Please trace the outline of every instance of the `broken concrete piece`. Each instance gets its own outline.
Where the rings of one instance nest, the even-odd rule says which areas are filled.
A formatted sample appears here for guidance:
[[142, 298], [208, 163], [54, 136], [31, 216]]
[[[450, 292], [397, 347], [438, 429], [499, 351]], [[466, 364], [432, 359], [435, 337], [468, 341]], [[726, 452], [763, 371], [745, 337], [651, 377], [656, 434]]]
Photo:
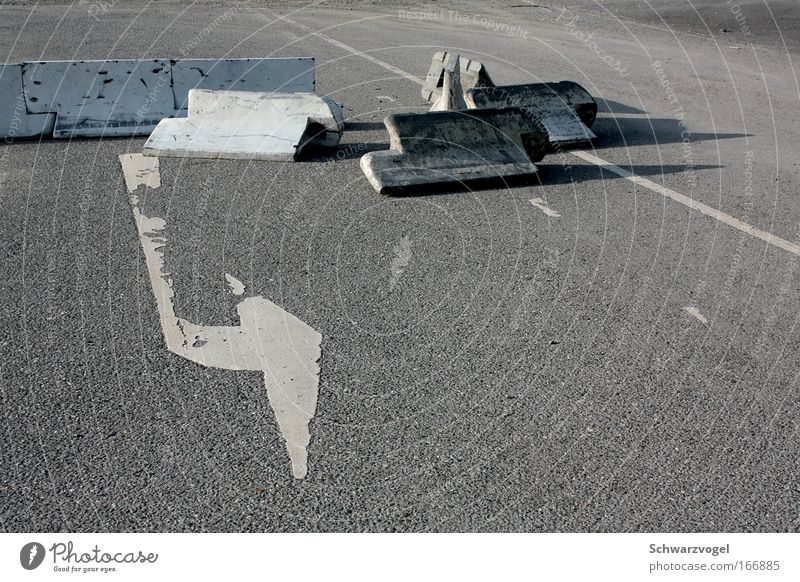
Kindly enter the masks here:
[[[0, 137], [12, 138], [33, 137], [52, 134], [55, 138], [148, 135], [163, 118], [185, 116], [188, 91], [193, 88], [231, 90], [291, 92], [314, 92], [314, 58], [275, 58], [271, 59], [225, 59], [66, 61], [32, 62], [4, 66], [0, 74]], [[15, 125], [29, 127], [24, 134], [7, 121], [25, 117]], [[44, 116], [55, 118], [53, 123], [44, 120]], [[21, 96], [24, 107], [19, 106]]]
[[442, 88], [439, 96], [430, 109], [430, 111], [453, 111], [464, 110], [468, 108], [465, 101], [460, 79], [460, 63], [459, 55], [447, 53], [442, 73]]
[[[425, 101], [432, 103], [436, 102], [441, 95], [444, 82], [444, 72], [445, 64], [451, 55], [447, 52], [436, 52], [433, 57], [431, 66], [422, 89], [422, 96]], [[476, 87], [495, 86], [482, 63], [472, 60], [459, 58], [459, 73], [461, 86], [463, 90]]]
[[596, 118], [597, 106], [591, 95], [579, 84], [567, 80], [556, 83], [541, 83], [488, 87], [478, 87], [470, 89], [465, 93], [466, 102], [472, 108], [518, 107], [525, 112], [538, 118], [548, 131], [552, 147], [586, 144], [596, 136], [589, 128]]
[[296, 159], [307, 145], [334, 146], [338, 144], [344, 125], [340, 105], [328, 97], [321, 97], [313, 93], [263, 93], [259, 92], [190, 90], [189, 95], [189, 117], [185, 119], [165, 119], [161, 121], [144, 146], [145, 155], [169, 157], [251, 159], [288, 161]]
[[396, 114], [387, 117], [384, 121], [390, 136], [390, 150], [366, 153], [361, 159], [361, 168], [376, 191], [383, 194], [396, 194], [420, 192], [427, 188], [455, 189], [529, 179], [538, 171], [531, 160], [538, 161], [543, 157], [548, 146], [547, 131], [536, 119], [516, 108], [457, 111], [432, 112], [420, 114]]

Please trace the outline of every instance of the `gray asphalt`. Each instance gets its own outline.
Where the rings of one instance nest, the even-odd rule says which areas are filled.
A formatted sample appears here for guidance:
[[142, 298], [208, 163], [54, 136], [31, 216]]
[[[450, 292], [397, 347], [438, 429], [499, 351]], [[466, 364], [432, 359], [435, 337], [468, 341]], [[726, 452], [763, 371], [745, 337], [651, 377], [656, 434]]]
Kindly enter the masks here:
[[[3, 401], [1, 528], [8, 531], [800, 531], [798, 258], [564, 152], [540, 162], [540, 185], [406, 198], [380, 197], [368, 184], [357, 163], [362, 152], [389, 147], [381, 119], [392, 111], [424, 111], [417, 84], [312, 32], [316, 31], [415, 76], [424, 76], [434, 50], [453, 49], [485, 63], [497, 83], [571, 79], [585, 85], [601, 102], [595, 155], [794, 243], [800, 238], [798, 91], [795, 45], [778, 46], [767, 26], [748, 36], [721, 39], [669, 15], [654, 23], [623, 1], [620, 19], [592, 14], [597, 7], [571, 2], [569, 27], [559, 6], [507, 8], [463, 1], [441, 16], [423, 17], [375, 1], [310, 5], [278, 3], [155, 3], [0, 5], [0, 51], [8, 61], [81, 58], [315, 56], [319, 91], [345, 103], [349, 126], [339, 149], [292, 164], [161, 159], [162, 188], [141, 200], [145, 212], [168, 219], [166, 266], [173, 276], [177, 315], [203, 324], [236, 325], [236, 298], [226, 290], [227, 272], [319, 330], [323, 337], [319, 404], [311, 429], [308, 478], [295, 482], [258, 373], [205, 369], [167, 352], [117, 156], [142, 150], [142, 138], [0, 144], [1, 267], [0, 383]], [[394, 286], [391, 263], [403, 238], [410, 242], [411, 258]], [[550, 218], [528, 201], [540, 197], [561, 216]], [[595, 48], [621, 62], [624, 75], [599, 59]], [[684, 114], [690, 139], [684, 143], [677, 112]], [[708, 323], [686, 312], [693, 306]]]
[[[700, 36], [710, 39], [721, 45], [740, 43], [751, 43], [785, 52], [789, 50], [796, 51], [800, 46], [800, 13], [795, 2], [783, 0], [670, 0], [658, 2], [646, 0], [613, 0], [602, 2], [591, 0], [566, 0], [548, 8], [559, 10], [563, 8], [584, 13], [603, 20], [628, 21], [663, 29], [668, 29]], [[521, 5], [534, 2], [520, 2], [517, 10], [532, 10]]]

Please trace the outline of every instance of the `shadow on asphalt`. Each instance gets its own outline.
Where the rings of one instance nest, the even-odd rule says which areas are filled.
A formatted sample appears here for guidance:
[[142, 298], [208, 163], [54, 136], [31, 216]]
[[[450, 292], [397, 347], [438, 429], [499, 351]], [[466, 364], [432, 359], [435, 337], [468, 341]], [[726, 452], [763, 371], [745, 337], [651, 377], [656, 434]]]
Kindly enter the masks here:
[[308, 146], [303, 152], [300, 162], [315, 163], [323, 163], [348, 160], [361, 158], [365, 153], [376, 151], [389, 150], [389, 144], [381, 142], [353, 142], [351, 143], [341, 143], [337, 146], [328, 148], [313, 146]]
[[598, 97], [596, 98], [598, 110], [598, 112], [603, 113], [632, 114], [646, 114], [646, 111], [612, 100], [603, 99]]
[[640, 118], [618, 117], [603, 117], [597, 119], [591, 128], [598, 137], [595, 141], [595, 147], [599, 149], [608, 148], [647, 145], [657, 145], [683, 142], [686, 137], [690, 143], [714, 141], [725, 139], [735, 139], [748, 137], [752, 134], [730, 133], [697, 133], [691, 131], [691, 126], [682, 127], [678, 119], [644, 117]]
[[345, 131], [364, 131], [387, 130], [383, 122], [365, 122], [345, 121]]
[[[538, 172], [532, 176], [508, 178], [494, 177], [471, 181], [467, 183], [460, 182], [417, 185], [393, 191], [389, 196], [400, 198], [441, 195], [488, 190], [501, 190], [514, 188], [574, 184], [590, 181], [604, 181], [622, 179], [618, 174], [590, 164], [584, 165], [537, 164]], [[688, 166], [675, 164], [659, 166], [649, 165], [625, 166], [623, 167], [637, 176], [648, 177], [656, 177], [671, 174], [675, 174], [687, 171], [697, 171], [715, 169], [719, 169], [723, 166], [709, 165]]]
[[[586, 163], [576, 165], [571, 163], [567, 165], [557, 164], [537, 164], [540, 185], [544, 186], [570, 184], [591, 181], [603, 181], [624, 179], [617, 174], [602, 167]], [[709, 170], [718, 170], [724, 166], [714, 165], [702, 165], [690, 166], [682, 164], [666, 164], [662, 165], [645, 165], [619, 166], [637, 176], [648, 177], [675, 174], [683, 172]]]

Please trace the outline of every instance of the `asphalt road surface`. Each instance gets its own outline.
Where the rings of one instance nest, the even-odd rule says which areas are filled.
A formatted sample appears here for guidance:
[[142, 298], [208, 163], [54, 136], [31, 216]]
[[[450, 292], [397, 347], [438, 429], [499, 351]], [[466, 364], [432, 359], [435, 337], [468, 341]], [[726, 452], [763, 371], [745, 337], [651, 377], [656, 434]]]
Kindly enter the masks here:
[[[214, 369], [192, 363], [167, 351], [118, 155], [141, 152], [144, 139], [48, 140], [0, 145], [2, 467], [0, 525], [4, 531], [792, 531], [800, 530], [800, 366], [798, 317], [800, 232], [797, 26], [770, 19], [762, 3], [699, 3], [695, 19], [681, 3], [581, 2], [553, 5], [458, 2], [450, 8], [389, 6], [385, 3], [179, 2], [0, 3], [0, 51], [8, 62], [62, 59], [315, 56], [318, 91], [345, 103], [348, 128], [339, 147], [297, 163], [161, 159], [161, 188], [139, 191], [143, 211], [166, 219], [164, 256], [178, 316], [205, 325], [238, 325], [237, 302], [225, 274], [299, 318], [322, 334], [318, 405], [310, 427], [307, 477], [295, 479], [259, 372]], [[537, 186], [392, 199], [375, 194], [358, 167], [361, 154], [389, 147], [381, 119], [393, 111], [425, 111], [419, 87], [435, 50], [451, 49], [485, 63], [496, 83], [570, 79], [582, 84], [601, 102], [594, 149], [545, 157]], [[768, 2], [773, 14], [791, 14], [788, 2]]]

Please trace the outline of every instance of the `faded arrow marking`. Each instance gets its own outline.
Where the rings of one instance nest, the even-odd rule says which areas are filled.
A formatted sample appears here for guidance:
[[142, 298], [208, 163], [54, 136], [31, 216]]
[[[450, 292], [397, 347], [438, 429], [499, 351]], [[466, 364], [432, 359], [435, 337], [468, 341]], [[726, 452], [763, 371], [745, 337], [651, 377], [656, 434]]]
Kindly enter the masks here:
[[533, 198], [528, 201], [535, 207], [543, 211], [547, 216], [554, 217], [561, 217], [561, 215], [556, 211], [548, 207], [546, 201], [540, 198]]
[[295, 478], [302, 479], [307, 475], [307, 447], [310, 441], [309, 424], [316, 411], [319, 373], [318, 361], [321, 355], [321, 334], [302, 321], [262, 296], [249, 297], [237, 304], [240, 326], [202, 326], [176, 316], [173, 303], [174, 291], [170, 273], [165, 271], [163, 249], [167, 243], [164, 233], [166, 221], [159, 217], [148, 217], [139, 210], [139, 197], [134, 193], [140, 185], [160, 184], [158, 158], [127, 154], [120, 156], [129, 197], [158, 309], [161, 326], [167, 348], [177, 355], [204, 366], [230, 370], [262, 371], [267, 389], [267, 395], [286, 445]]
[[227, 273], [226, 272], [225, 277], [230, 287], [231, 291], [234, 295], [240, 295], [244, 294], [245, 288], [244, 284], [238, 279]]
[[130, 193], [134, 192], [138, 186], [142, 185], [148, 188], [154, 189], [159, 188], [161, 184], [160, 179], [159, 162], [157, 157], [150, 158], [139, 154], [124, 154], [119, 156], [122, 166], [125, 182], [129, 192]]
[[696, 307], [690, 306], [684, 306], [683, 310], [694, 317], [698, 320], [705, 325], [708, 325], [708, 321], [700, 312]]

